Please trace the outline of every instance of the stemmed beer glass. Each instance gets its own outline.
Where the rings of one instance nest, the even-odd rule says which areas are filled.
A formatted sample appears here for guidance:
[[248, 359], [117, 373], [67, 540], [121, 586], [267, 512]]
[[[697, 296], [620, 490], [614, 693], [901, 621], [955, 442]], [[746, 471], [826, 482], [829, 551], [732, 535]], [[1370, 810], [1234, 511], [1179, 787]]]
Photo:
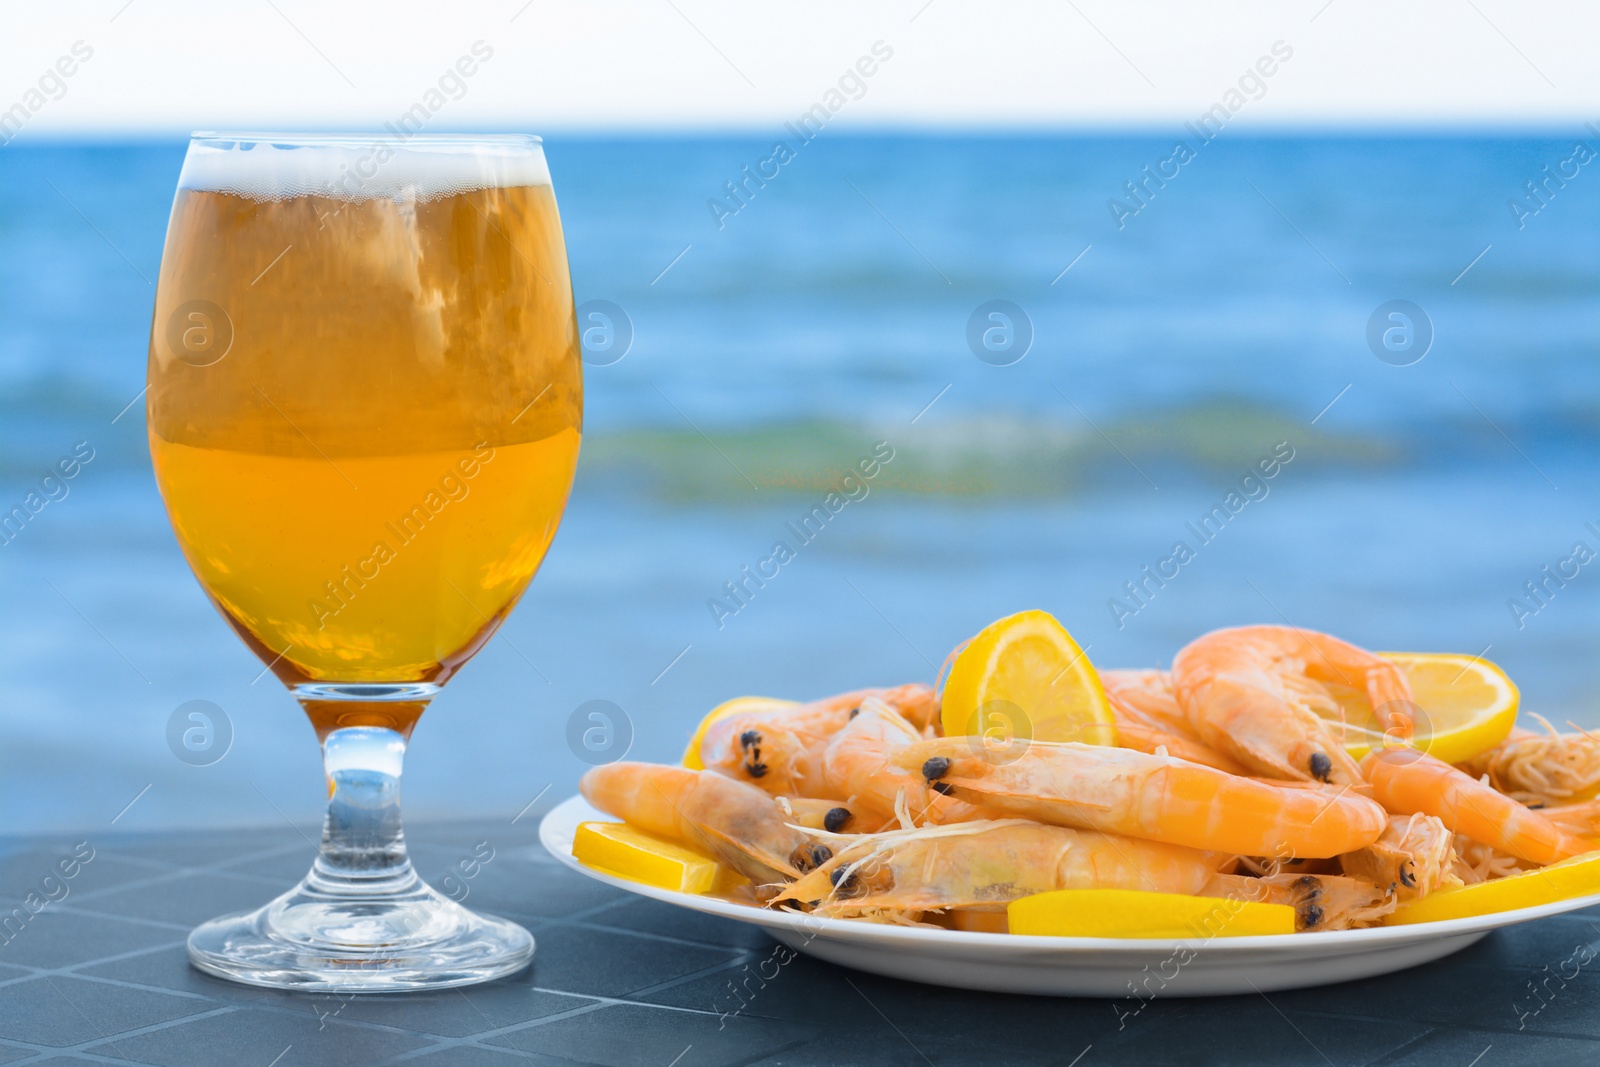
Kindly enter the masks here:
[[581, 436], [581, 361], [563, 236], [540, 141], [530, 136], [370, 136], [197, 133], [189, 145], [168, 229], [155, 304], [148, 368], [148, 429], [155, 474], [180, 546], [200, 583], [234, 630], [300, 702], [321, 741], [330, 801], [318, 858], [301, 884], [257, 911], [212, 920], [191, 933], [188, 954], [199, 969], [247, 983], [287, 988], [378, 991], [468, 984], [519, 970], [533, 955], [533, 938], [517, 924], [472, 913], [423, 884], [408, 862], [398, 810], [402, 758], [412, 729], [438, 689], [491, 637], [529, 583], [552, 541], [570, 490]]

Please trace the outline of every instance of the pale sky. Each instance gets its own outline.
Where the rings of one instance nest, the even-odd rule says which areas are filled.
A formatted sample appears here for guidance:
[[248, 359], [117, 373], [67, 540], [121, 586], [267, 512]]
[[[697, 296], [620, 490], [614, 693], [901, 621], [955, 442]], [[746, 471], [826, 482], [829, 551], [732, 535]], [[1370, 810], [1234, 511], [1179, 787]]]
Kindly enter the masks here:
[[[20, 138], [97, 133], [178, 133], [197, 128], [372, 128], [431, 98], [431, 129], [606, 130], [770, 129], [823, 101], [845, 79], [836, 121], [855, 127], [1100, 127], [1177, 125], [1224, 99], [1245, 78], [1240, 128], [1335, 124], [1571, 127], [1600, 120], [1599, 5], [1583, 2], [1304, 0], [1217, 2], [903, 0], [780, 4], [758, 0], [534, 0], [363, 3], [302, 0], [117, 0], [76, 4], [0, 0], [0, 113], [21, 104], [29, 114]], [[871, 76], [846, 74], [865, 57]], [[464, 56], [470, 77], [449, 73]], [[1248, 74], [1264, 58], [1270, 77]]]

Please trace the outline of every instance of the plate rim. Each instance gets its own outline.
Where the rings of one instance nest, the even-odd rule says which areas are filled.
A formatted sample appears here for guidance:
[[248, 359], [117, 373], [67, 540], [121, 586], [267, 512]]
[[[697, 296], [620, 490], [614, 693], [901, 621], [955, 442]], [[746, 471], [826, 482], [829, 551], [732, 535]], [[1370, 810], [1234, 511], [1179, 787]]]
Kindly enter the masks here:
[[1129, 938], [1011, 934], [905, 927], [758, 908], [706, 896], [665, 889], [626, 879], [585, 865], [572, 855], [569, 841], [579, 822], [593, 820], [622, 821], [590, 805], [579, 793], [558, 803], [541, 819], [538, 830], [540, 844], [555, 860], [587, 877], [638, 896], [771, 929], [798, 930], [816, 937], [833, 936], [846, 940], [1006, 949], [1015, 957], [1078, 951], [1107, 955], [1144, 955], [1160, 950], [1175, 951], [1203, 943], [1209, 952], [1292, 955], [1311, 950], [1369, 951], [1429, 940], [1483, 933], [1600, 904], [1600, 892], [1514, 910], [1432, 922], [1310, 933], [1181, 938]]

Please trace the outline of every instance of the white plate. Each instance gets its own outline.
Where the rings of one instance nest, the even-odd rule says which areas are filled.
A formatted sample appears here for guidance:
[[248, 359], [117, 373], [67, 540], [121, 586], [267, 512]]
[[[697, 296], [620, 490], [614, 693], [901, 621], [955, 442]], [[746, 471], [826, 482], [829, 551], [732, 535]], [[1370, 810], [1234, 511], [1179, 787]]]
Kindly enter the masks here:
[[996, 992], [1129, 998], [1130, 1011], [1152, 996], [1208, 996], [1301, 988], [1374, 976], [1429, 962], [1471, 945], [1492, 930], [1600, 903], [1600, 893], [1531, 908], [1442, 922], [1320, 933], [1183, 940], [1024, 936], [899, 927], [758, 908], [632, 882], [586, 867], [571, 856], [576, 826], [588, 820], [616, 821], [575, 795], [555, 808], [540, 822], [540, 842], [559, 861], [590, 878], [639, 895], [766, 928], [773, 937], [796, 950], [843, 966], [909, 980]]

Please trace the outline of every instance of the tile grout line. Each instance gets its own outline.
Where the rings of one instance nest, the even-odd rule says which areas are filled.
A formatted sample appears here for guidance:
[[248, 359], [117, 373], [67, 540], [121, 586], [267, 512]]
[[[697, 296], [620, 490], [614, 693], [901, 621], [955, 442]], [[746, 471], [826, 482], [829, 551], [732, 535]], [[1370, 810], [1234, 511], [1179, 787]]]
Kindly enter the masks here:
[[[733, 959], [720, 964], [707, 966], [691, 973], [635, 990], [624, 995], [629, 998], [649, 996], [672, 989], [699, 979], [712, 976], [742, 964], [746, 965], [763, 958], [752, 952], [746, 952]], [[656, 1007], [670, 1007], [679, 1010], [701, 1012], [701, 1009], [693, 1009], [672, 1005], [662, 1005], [647, 1001], [634, 1001]], [[710, 1014], [723, 1014], [715, 1011], [703, 1012]]]
[[[430, 1049], [421, 1049], [402, 1054], [396, 1060], [401, 1061], [417, 1057], [440, 1048], [457, 1047], [483, 1042], [487, 1038], [532, 1029], [547, 1022], [556, 1022], [612, 1007], [611, 1001], [592, 998], [594, 1002], [518, 1024], [514, 1024], [457, 1038], [452, 1038]], [[559, 991], [528, 987], [538, 991], [550, 993]], [[503, 1051], [503, 1046], [486, 1045], [484, 1046]], [[568, 996], [588, 996], [583, 994], [559, 993]]]
[[[400, 1059], [410, 1059], [441, 1048], [478, 1045], [504, 1052], [506, 1047], [489, 1044], [485, 1039], [539, 1028], [543, 1025], [602, 1010], [622, 1006], [702, 1016], [718, 1017], [724, 1013], [625, 999], [638, 994], [632, 993], [620, 997], [555, 989], [538, 986], [528, 986], [530, 991], [554, 995], [588, 999], [594, 1003], [477, 1033], [449, 1039], [429, 1048], [410, 1051], [401, 1055]], [[647, 988], [653, 990], [667, 987], [677, 981], [686, 981], [705, 976], [706, 970]], [[714, 973], [717, 967], [708, 971]]]
[[189, 868], [165, 871], [120, 884], [100, 887], [83, 893], [76, 898], [91, 900], [130, 890], [146, 888], [197, 875], [206, 875], [245, 883], [272, 886], [281, 885], [282, 880], [232, 871], [202, 868]]
[[747, 953], [751, 950], [737, 948], [724, 944], [718, 944], [691, 939], [585, 921], [562, 920], [552, 924], [578, 929], [619, 934], [654, 941], [724, 952]]
[[61, 968], [41, 968], [12, 963], [7, 966], [23, 967], [31, 973], [22, 977], [0, 981], [0, 988], [38, 978], [56, 976], [79, 977], [89, 977], [76, 973], [79, 969], [109, 963], [118, 962], [139, 956], [167, 950], [184, 945], [185, 941], [166, 942], [153, 946], [84, 961]]
[[[212, 1018], [237, 1011], [236, 1006], [222, 1006], [216, 1009], [123, 1031], [111, 1036], [99, 1036], [92, 1040], [66, 1046], [39, 1046], [32, 1042], [23, 1043], [31, 1047], [38, 1047], [41, 1051], [58, 1055], [66, 1053], [91, 1052], [97, 1047], [109, 1044], [120, 1038], [126, 1039], [164, 1030], [202, 1019]], [[123, 1058], [120, 1062], [130, 1062]]]
[[72, 905], [60, 905], [52, 909], [59, 914], [80, 916], [174, 931], [186, 936], [194, 927], [195, 923], [178, 923], [138, 916], [104, 912]]

